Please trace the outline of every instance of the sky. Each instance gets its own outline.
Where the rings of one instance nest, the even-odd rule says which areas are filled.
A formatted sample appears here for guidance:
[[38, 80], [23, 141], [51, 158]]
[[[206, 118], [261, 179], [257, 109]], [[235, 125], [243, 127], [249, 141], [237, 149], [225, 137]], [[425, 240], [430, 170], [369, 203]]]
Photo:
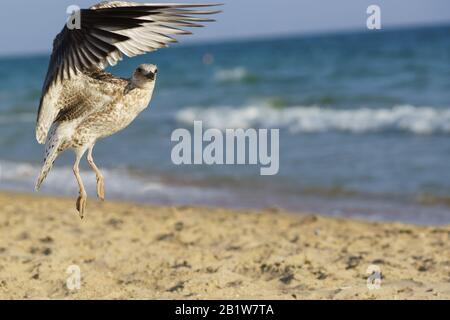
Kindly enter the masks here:
[[[373, 4], [380, 6], [382, 27], [384, 29], [415, 25], [450, 24], [450, 0], [222, 0], [218, 1], [225, 4], [223, 8], [224, 12], [218, 16], [216, 23], [208, 24], [207, 28], [195, 30], [195, 35], [185, 40], [185, 42], [258, 37], [269, 37], [294, 34], [303, 34], [337, 32], [345, 30], [362, 30], [366, 29], [367, 7]], [[13, 0], [2, 3], [0, 14], [0, 55], [6, 55], [44, 53], [50, 52], [53, 38], [62, 29], [67, 17], [66, 8], [71, 5], [77, 5], [83, 8], [91, 6], [99, 1], [85, 0]], [[215, 2], [215, 0], [174, 0], [170, 1], [160, 0], [156, 2]]]

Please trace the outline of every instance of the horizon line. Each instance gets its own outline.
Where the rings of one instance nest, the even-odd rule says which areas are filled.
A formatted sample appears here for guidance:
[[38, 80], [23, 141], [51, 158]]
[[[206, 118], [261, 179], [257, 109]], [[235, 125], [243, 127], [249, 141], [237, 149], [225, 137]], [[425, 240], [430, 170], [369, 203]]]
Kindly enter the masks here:
[[[335, 36], [353, 34], [358, 34], [370, 32], [375, 32], [379, 33], [400, 31], [404, 30], [443, 27], [450, 27], [450, 21], [442, 21], [438, 22], [413, 24], [406, 24], [390, 25], [379, 30], [369, 30], [362, 28], [351, 27], [326, 31], [324, 30], [300, 32], [294, 32], [266, 34], [250, 36], [234, 37], [226, 36], [222, 38], [210, 38], [199, 40], [193, 39], [178, 43], [176, 43], [176, 46], [181, 47], [193, 47], [211, 44], [223, 44], [237, 42], [242, 42], [246, 41], [251, 42], [267, 41], [280, 40], [292, 38], [299, 38], [303, 37], [308, 38], [320, 37], [333, 35]], [[6, 53], [0, 53], [0, 59], [11, 58], [21, 58], [42, 56], [51, 54], [51, 48], [47, 51], [16, 52]]]

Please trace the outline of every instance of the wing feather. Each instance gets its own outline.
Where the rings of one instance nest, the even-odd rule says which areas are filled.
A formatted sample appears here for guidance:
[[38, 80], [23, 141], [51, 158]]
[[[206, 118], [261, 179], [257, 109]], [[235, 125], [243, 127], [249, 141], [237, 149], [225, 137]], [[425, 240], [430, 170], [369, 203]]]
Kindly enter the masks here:
[[[90, 8], [81, 10], [81, 29], [69, 30], [66, 25], [54, 41], [53, 49], [39, 107], [36, 131], [36, 138], [40, 143], [44, 143], [49, 129], [64, 106], [59, 106], [57, 102], [61, 84], [82, 72], [101, 70], [108, 65], [112, 66], [122, 59], [123, 54], [131, 57], [154, 51], [178, 41], [170, 35], [181, 35], [192, 33], [179, 27], [201, 27], [204, 22], [214, 21], [203, 16], [221, 12], [216, 10], [209, 10], [210, 7], [218, 6], [218, 4], [179, 4], [175, 3], [145, 4], [122, 1], [104, 1]], [[75, 110], [71, 114], [78, 114]]]

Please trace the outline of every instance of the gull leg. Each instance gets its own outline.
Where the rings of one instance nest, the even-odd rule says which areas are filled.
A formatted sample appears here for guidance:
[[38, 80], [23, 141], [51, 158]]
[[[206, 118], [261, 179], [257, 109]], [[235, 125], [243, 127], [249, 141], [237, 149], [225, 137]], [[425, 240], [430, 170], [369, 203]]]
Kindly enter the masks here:
[[102, 174], [96, 165], [93, 158], [92, 153], [94, 145], [92, 145], [89, 149], [87, 159], [89, 164], [96, 174], [97, 186], [97, 195], [100, 200], [104, 201], [105, 197], [104, 184], [104, 178]]
[[80, 153], [76, 152], [76, 160], [73, 167], [73, 172], [76, 178], [79, 188], [79, 196], [76, 203], [76, 207], [78, 211], [81, 218], [82, 219], [84, 218], [84, 214], [86, 206], [87, 196], [79, 171], [79, 165], [82, 155], [83, 157], [84, 152]]

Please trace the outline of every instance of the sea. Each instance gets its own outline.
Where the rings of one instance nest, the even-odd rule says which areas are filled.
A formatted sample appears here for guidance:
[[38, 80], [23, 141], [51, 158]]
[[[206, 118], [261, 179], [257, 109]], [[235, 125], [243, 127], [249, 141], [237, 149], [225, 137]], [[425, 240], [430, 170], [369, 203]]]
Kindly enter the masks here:
[[[450, 224], [450, 25], [374, 31], [351, 32], [181, 44], [133, 59], [127, 59], [107, 71], [127, 78], [140, 63], [155, 63], [159, 70], [154, 97], [149, 107], [124, 131], [98, 142], [94, 150], [95, 159], [105, 174], [107, 199], [133, 201], [161, 205], [191, 205], [239, 208], [279, 208], [295, 211], [379, 221], [397, 221], [419, 224]], [[34, 184], [43, 159], [43, 147], [36, 142], [34, 133], [36, 116], [41, 90], [48, 64], [49, 53], [29, 56], [0, 56], [0, 190], [34, 192]], [[171, 159], [173, 130], [185, 128], [191, 131], [195, 120], [202, 121], [204, 128], [230, 129], [235, 128], [280, 129], [279, 172], [273, 176], [260, 176], [260, 167], [253, 165], [175, 165]], [[76, 197], [77, 185], [72, 173], [73, 152], [66, 152], [56, 161], [55, 166], [43, 186], [41, 193]], [[95, 196], [95, 176], [84, 161], [82, 175], [92, 201]]]

